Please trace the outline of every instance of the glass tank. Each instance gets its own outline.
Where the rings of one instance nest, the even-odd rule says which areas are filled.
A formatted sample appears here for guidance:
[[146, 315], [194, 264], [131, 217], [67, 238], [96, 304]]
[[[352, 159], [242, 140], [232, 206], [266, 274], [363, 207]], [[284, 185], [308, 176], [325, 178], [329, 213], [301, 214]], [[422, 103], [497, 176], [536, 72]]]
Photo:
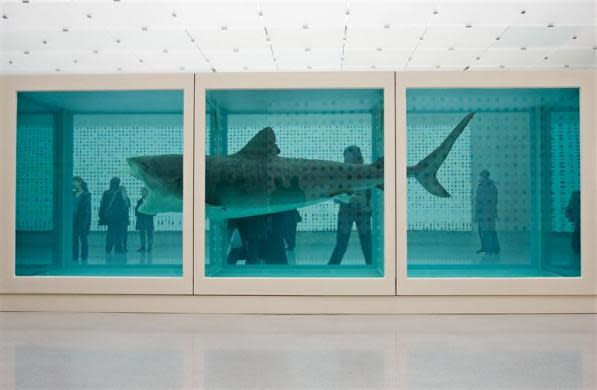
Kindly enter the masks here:
[[205, 275], [212, 277], [384, 277], [383, 232], [383, 166], [383, 89], [289, 89], [263, 90], [207, 90], [206, 95], [206, 172]]
[[17, 98], [16, 249], [15, 269], [17, 276], [102, 276], [182, 277], [182, 163], [183, 141], [183, 90], [145, 90], [141, 91], [99, 91], [19, 92]]
[[581, 275], [580, 230], [581, 203], [580, 196], [579, 91], [575, 88], [538, 88], [534, 89], [407, 89], [408, 208], [408, 277], [577, 277]]

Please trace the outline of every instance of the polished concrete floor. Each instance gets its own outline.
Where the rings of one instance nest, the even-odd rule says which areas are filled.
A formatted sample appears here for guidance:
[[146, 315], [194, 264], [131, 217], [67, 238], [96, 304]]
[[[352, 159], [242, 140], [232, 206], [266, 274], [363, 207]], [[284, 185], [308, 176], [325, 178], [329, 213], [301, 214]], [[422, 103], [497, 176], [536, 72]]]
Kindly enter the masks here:
[[281, 316], [193, 315], [0, 313], [0, 389], [396, 389], [596, 389], [597, 315], [433, 316]]

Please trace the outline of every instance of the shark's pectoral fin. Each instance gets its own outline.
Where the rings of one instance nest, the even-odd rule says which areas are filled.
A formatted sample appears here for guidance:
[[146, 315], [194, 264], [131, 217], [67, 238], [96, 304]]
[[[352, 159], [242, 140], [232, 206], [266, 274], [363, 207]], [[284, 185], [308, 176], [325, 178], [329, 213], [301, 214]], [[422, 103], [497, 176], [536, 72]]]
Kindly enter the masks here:
[[280, 150], [276, 144], [276, 139], [274, 131], [271, 127], [266, 127], [257, 133], [238, 153], [248, 157], [272, 157], [279, 154]]
[[168, 195], [158, 192], [154, 191], [150, 191], [147, 197], [142, 204], [139, 209], [141, 213], [154, 215], [161, 212], [182, 212], [182, 199], [172, 195]]

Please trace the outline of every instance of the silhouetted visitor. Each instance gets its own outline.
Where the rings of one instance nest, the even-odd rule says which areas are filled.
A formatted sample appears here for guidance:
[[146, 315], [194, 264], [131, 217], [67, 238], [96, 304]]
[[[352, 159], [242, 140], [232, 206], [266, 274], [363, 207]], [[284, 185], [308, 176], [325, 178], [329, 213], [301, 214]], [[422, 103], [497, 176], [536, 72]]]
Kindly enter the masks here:
[[580, 191], [577, 190], [572, 193], [565, 211], [567, 219], [573, 224], [574, 228], [572, 235], [571, 244], [572, 249], [574, 253], [579, 254], [581, 249], [581, 244], [580, 240], [581, 232], [581, 206]]
[[[333, 201], [340, 204], [338, 215], [336, 244], [329, 261], [330, 265], [340, 264], [347, 249], [350, 236], [353, 224], [356, 224], [357, 229], [359, 236], [361, 249], [363, 253], [366, 264], [372, 264], [372, 244], [371, 221], [372, 212], [370, 206], [371, 196], [371, 189], [365, 190], [358, 190], [353, 193], [348, 203], [336, 199]], [[364, 162], [360, 147], [352, 145], [346, 148], [343, 153], [345, 163], [362, 165]]]
[[77, 262], [80, 258], [83, 263], [88, 261], [88, 235], [90, 230], [91, 218], [91, 196], [88, 189], [87, 184], [81, 177], [77, 176], [73, 178], [73, 254], [73, 261]]
[[266, 215], [258, 215], [256, 216], [230, 219], [228, 222], [229, 236], [233, 235], [234, 229], [238, 230], [241, 240], [241, 246], [235, 245], [228, 254], [227, 259], [227, 264], [235, 264], [242, 259], [246, 260], [245, 264], [254, 265], [260, 263], [260, 252], [263, 253], [263, 242], [267, 239], [268, 220]]
[[282, 224], [282, 235], [284, 240], [286, 244], [286, 249], [289, 251], [294, 251], [296, 244], [296, 240], [297, 224], [302, 221], [302, 217], [297, 209], [286, 211], [279, 213], [283, 219]]
[[124, 246], [124, 235], [126, 235], [129, 218], [128, 213], [130, 206], [130, 202], [120, 186], [120, 179], [114, 176], [110, 181], [110, 188], [104, 192], [100, 203], [99, 216], [99, 224], [107, 226], [106, 243], [105, 247], [106, 253], [110, 253], [114, 247], [116, 253], [123, 253], [125, 249]]
[[264, 239], [260, 241], [259, 256], [263, 260], [265, 264], [288, 264], [284, 242], [284, 237], [286, 220], [286, 216], [284, 212], [280, 212], [266, 215], [266, 233]]
[[482, 254], [499, 254], [500, 250], [500, 246], [496, 230], [497, 210], [498, 192], [495, 183], [489, 178], [490, 174], [488, 170], [483, 170], [480, 174], [480, 179], [476, 193], [473, 221], [478, 224], [479, 235], [481, 243], [481, 248], [475, 253]]
[[120, 190], [125, 203], [126, 209], [126, 221], [124, 226], [121, 232], [121, 240], [122, 244], [123, 252], [128, 252], [128, 227], [130, 224], [130, 214], [131, 202], [126, 189], [124, 186], [120, 186]]
[[141, 190], [141, 198], [138, 200], [135, 208], [136, 224], [135, 228], [139, 231], [140, 237], [140, 241], [141, 245], [137, 252], [152, 251], [153, 242], [154, 222], [154, 215], [142, 213], [138, 210], [143, 204], [149, 193], [147, 188], [143, 187]]

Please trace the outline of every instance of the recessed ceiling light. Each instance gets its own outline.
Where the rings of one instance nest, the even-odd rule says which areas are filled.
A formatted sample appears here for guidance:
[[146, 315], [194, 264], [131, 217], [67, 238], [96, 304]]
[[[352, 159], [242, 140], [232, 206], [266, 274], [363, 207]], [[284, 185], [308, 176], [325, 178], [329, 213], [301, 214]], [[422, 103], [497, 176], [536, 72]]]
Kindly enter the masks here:
[[94, 54], [98, 54], [100, 52], [97, 50], [93, 50], [93, 51]]
[[139, 59], [139, 62], [142, 63], [145, 61], [143, 59]]
[[448, 49], [449, 51], [453, 51], [456, 49], [453, 47], [449, 47]]
[[56, 68], [55, 70], [56, 72], [60, 72], [61, 71], [60, 68]]
[[440, 65], [436, 65], [435, 68], [438, 69], [440, 68]]
[[379, 47], [375, 49], [379, 52], [380, 52], [384, 49], [380, 47]]
[[506, 67], [503, 65], [498, 66], [502, 69]]
[[24, 51], [25, 56], [26, 55], [29, 55], [30, 53], [30, 51], [26, 50], [28, 51]]
[[349, 16], [350, 14], [350, 10], [346, 10], [345, 15]]
[[88, 13], [86, 14], [86, 18], [91, 19], [93, 17], [92, 14]]
[[4, 19], [8, 19], [8, 16], [5, 14], [3, 14], [2, 17]]
[[113, 0], [113, 2], [120, 2], [120, 0]]
[[597, 46], [595, 46], [594, 45], [593, 50], [597, 50]]
[[377, 66], [373, 65], [372, 64], [371, 69], [376, 69], [376, 67]]
[[310, 52], [311, 50], [312, 49], [308, 47], [303, 50], [306, 52]]
[[141, 29], [143, 31], [148, 31], [148, 27], [146, 26], [142, 26]]
[[258, 13], [258, 14], [261, 18], [263, 15], [263, 11], [260, 10]]
[[502, 37], [498, 36], [494, 39], [497, 40], [499, 41], [501, 38]]
[[434, 16], [435, 15], [439, 14], [439, 10], [435, 9], [433, 11]]
[[122, 71], [122, 69], [123, 68], [119, 67], [118, 66], [117, 71]]
[[546, 56], [542, 59], [547, 60], [550, 58], [547, 56]]
[[248, 67], [247, 66], [243, 66], [243, 70], [246, 70], [244, 71], [248, 70]]
[[307, 24], [303, 24], [302, 27], [302, 29], [306, 30], [310, 28], [311, 27]]
[[424, 36], [422, 36], [418, 38], [420, 39], [418, 40], [423, 41], [424, 40]]
[[14, 63], [12, 62], [14, 61], [10, 60], [9, 59], [8, 64], [12, 64], [11, 65]]
[[391, 25], [389, 24], [384, 24], [384, 29], [390, 29], [391, 27]]
[[571, 66], [567, 65], [564, 65], [564, 68], [568, 68]]
[[48, 41], [47, 40], [43, 40], [42, 43], [43, 44], [48, 44]]
[[527, 47], [521, 47], [520, 50], [526, 51], [527, 49]]
[[577, 36], [573, 36], [572, 39], [575, 40], [577, 39]]
[[27, 4], [31, 2], [28, 0], [22, 0], [22, 4], [23, 3]]
[[171, 15], [172, 17], [176, 18], [177, 17], [177, 13], [176, 12], [172, 12]]
[[115, 43], [116, 42], [118, 44], [122, 43], [121, 42], [121, 40], [120, 39], [116, 39]]
[[524, 13], [525, 15], [527, 11], [525, 10], [521, 10], [520, 14], [524, 15]]
[[465, 28], [472, 28], [472, 24], [467, 24], [466, 23]]
[[62, 32], [69, 32], [69, 28], [67, 27], [63, 27], [62, 30]]
[[476, 56], [476, 59], [477, 61], [481, 59], [482, 58], [478, 56], [477, 58]]
[[546, 26], [549, 28], [552, 28], [556, 26], [552, 23], [550, 23]]
[[275, 62], [278, 60], [274, 57], [273, 60]]
[[216, 71], [216, 69], [212, 67], [210, 70], [215, 73]]
[[228, 30], [228, 26], [224, 25], [223, 25], [219, 28], [223, 31], [224, 31]]
[[237, 48], [233, 48], [233, 52], [238, 53], [239, 51], [239, 49]]
[[168, 49], [164, 49], [161, 51], [165, 54], [169, 53], [168, 52]]
[[75, 59], [74, 58], [73, 63], [77, 64], [79, 62], [77, 61], [79, 60]]
[[179, 70], [180, 69], [182, 71], [186, 70], [185, 69], [185, 67], [184, 66], [180, 66]]
[[466, 71], [470, 69], [470, 66], [466, 66], [464, 69], [464, 71]]
[[311, 70], [312, 68], [313, 67], [309, 65], [308, 67], [307, 65], [307, 69]]

